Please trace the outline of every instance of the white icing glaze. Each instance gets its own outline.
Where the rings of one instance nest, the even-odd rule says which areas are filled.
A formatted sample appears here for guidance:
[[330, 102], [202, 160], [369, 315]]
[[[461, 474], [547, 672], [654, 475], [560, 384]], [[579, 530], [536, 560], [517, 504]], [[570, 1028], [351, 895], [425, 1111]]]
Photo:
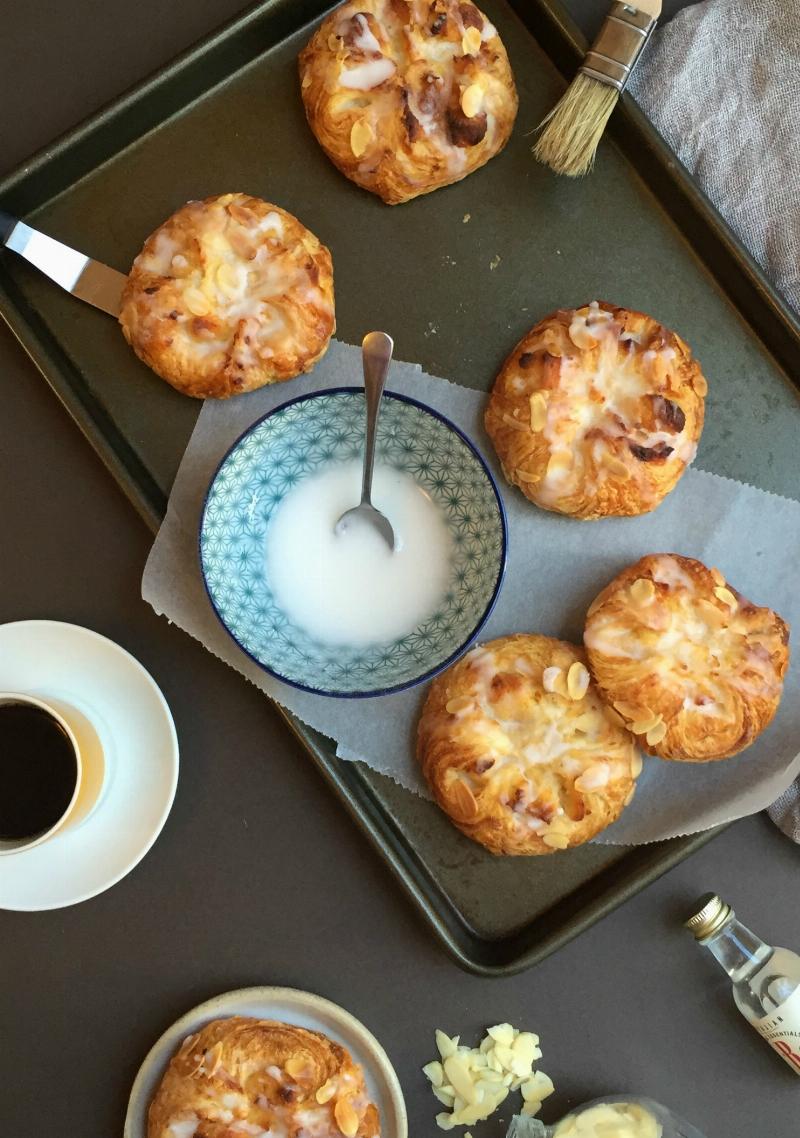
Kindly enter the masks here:
[[392, 60], [382, 56], [377, 59], [367, 61], [351, 68], [343, 68], [340, 74], [340, 84], [348, 89], [363, 90], [370, 90], [378, 86], [389, 78], [395, 73], [396, 67]]
[[176, 1120], [168, 1125], [168, 1130], [171, 1138], [193, 1138], [199, 1122], [198, 1116], [196, 1114], [189, 1118]]
[[370, 29], [368, 21], [366, 17], [363, 13], [359, 13], [354, 17], [359, 28], [358, 34], [353, 37], [353, 44], [360, 50], [364, 52], [372, 52], [380, 54], [381, 50], [380, 44]]
[[[579, 358], [560, 357], [559, 387], [548, 392], [542, 433], [550, 450], [551, 462], [543, 478], [537, 485], [537, 494], [543, 505], [556, 506], [560, 500], [575, 493], [584, 481], [591, 487], [614, 475], [603, 462], [604, 454], [609, 453], [609, 440], [619, 439], [646, 449], [668, 446], [672, 451], [664, 461], [688, 464], [695, 457], [696, 445], [685, 433], [646, 429], [639, 424], [639, 408], [642, 397], [659, 394], [663, 386], [652, 371], [657, 357], [672, 359], [676, 353], [671, 347], [619, 356], [620, 329], [613, 315], [592, 302], [588, 307], [575, 313], [569, 327], [570, 340], [582, 350], [598, 347], [599, 357], [596, 369], [585, 368]], [[645, 465], [625, 449], [614, 448], [617, 458], [624, 462], [644, 501], [652, 500], [653, 495], [647, 483]], [[523, 372], [511, 378], [512, 391], [520, 392], [528, 386]], [[624, 339], [633, 347], [640, 337], [623, 332]], [[591, 475], [586, 468], [586, 457], [591, 458], [595, 468]], [[588, 446], [584, 443], [589, 432], [597, 433]]]

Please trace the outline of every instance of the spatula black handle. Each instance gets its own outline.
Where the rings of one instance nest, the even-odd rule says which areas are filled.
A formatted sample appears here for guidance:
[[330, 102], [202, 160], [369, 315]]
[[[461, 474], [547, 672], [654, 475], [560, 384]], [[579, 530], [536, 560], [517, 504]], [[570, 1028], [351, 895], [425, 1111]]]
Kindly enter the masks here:
[[17, 219], [5, 211], [0, 208], [0, 246], [4, 245], [11, 232], [17, 223]]

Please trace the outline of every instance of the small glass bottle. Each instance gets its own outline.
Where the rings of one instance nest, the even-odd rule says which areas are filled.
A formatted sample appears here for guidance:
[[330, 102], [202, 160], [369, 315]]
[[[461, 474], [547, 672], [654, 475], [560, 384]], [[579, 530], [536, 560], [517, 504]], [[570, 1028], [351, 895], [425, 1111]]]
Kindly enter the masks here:
[[800, 1075], [800, 956], [786, 949], [768, 945], [737, 920], [731, 907], [714, 894], [707, 894], [698, 901], [698, 911], [685, 923], [700, 944], [707, 948], [732, 979], [734, 1001], [742, 1014], [781, 1056], [796, 1074]]

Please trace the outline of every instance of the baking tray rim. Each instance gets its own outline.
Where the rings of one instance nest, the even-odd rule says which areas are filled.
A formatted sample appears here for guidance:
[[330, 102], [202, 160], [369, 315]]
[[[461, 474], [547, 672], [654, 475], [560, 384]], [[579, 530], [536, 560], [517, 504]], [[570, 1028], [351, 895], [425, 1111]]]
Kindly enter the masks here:
[[[534, 930], [550, 910], [536, 916], [518, 931], [496, 938], [478, 937], [439, 886], [408, 841], [402, 853], [398, 847], [403, 837], [384, 808], [369, 802], [373, 793], [355, 765], [323, 753], [312, 732], [278, 705], [274, 705], [372, 844], [376, 847], [452, 956], [466, 969], [486, 976], [514, 974], [539, 962], [721, 832], [726, 826], [630, 850], [632, 856], [649, 863], [643, 873], [634, 868], [627, 876], [637, 880], [604, 888], [569, 925], [534, 941]], [[0, 280], [0, 314], [153, 533], [160, 527], [166, 500], [150, 474], [101, 407], [86, 392], [80, 393], [67, 379], [71, 366], [57, 340], [30, 307]], [[13, 193], [136, 108], [140, 100], [149, 98], [172, 78], [195, 67], [229, 38], [246, 33], [285, 5], [282, 0], [262, 0], [216, 30], [64, 134], [0, 180], [0, 203], [13, 204]], [[800, 341], [800, 323], [629, 95], [623, 95], [617, 119], [632, 122], [634, 131], [643, 135], [655, 160], [733, 256], [752, 287], [797, 345]], [[558, 67], [567, 75], [587, 43], [556, 0], [507, 0], [512, 9]], [[84, 168], [82, 173], [55, 192], [43, 194], [34, 209], [49, 203], [196, 99], [191, 100], [141, 129], [120, 147], [111, 146], [102, 161]], [[336, 4], [308, 0], [286, 34], [294, 34], [313, 23]], [[280, 41], [273, 40], [229, 71], [229, 78]], [[200, 98], [226, 79], [225, 75], [203, 85], [194, 98]], [[507, 947], [509, 958], [497, 961], [488, 958], [490, 952]], [[450, 915], [452, 927], [438, 907], [433, 894]], [[745, 320], [750, 320], [734, 297], [733, 304]], [[118, 447], [109, 440], [116, 435]]]

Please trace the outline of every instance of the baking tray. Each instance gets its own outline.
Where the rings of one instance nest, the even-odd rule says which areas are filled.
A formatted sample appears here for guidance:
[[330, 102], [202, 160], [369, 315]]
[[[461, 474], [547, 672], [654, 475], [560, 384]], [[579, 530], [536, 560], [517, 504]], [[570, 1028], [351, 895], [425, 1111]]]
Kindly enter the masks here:
[[[396, 339], [398, 357], [419, 361], [425, 370], [485, 390], [507, 351], [533, 321], [554, 308], [600, 297], [654, 312], [691, 342], [712, 382], [706, 431], [698, 461], [703, 467], [794, 497], [797, 394], [800, 330], [797, 323], [628, 97], [613, 119], [614, 143], [603, 143], [595, 174], [581, 182], [557, 178], [532, 160], [528, 133], [558, 97], [585, 45], [571, 22], [552, 0], [485, 0], [483, 6], [506, 41], [520, 92], [520, 112], [514, 138], [501, 156], [460, 184], [392, 209], [350, 184], [330, 166], [307, 130], [298, 95], [295, 59], [315, 20], [332, 6], [319, 0], [272, 0], [258, 5], [34, 158], [0, 184], [0, 206], [121, 270], [127, 267], [149, 232], [184, 200], [239, 189], [276, 201], [299, 215], [334, 252], [340, 338], [355, 343], [370, 327], [386, 327]], [[550, 953], [710, 839], [714, 831], [638, 848], [591, 845], [543, 859], [494, 859], [459, 834], [434, 807], [362, 765], [337, 760], [331, 741], [285, 717], [319, 769], [453, 955], [463, 966], [487, 975], [516, 972]], [[155, 378], [128, 350], [113, 320], [69, 297], [10, 254], [0, 252], [0, 307], [5, 319], [146, 521], [155, 529], [200, 407]], [[725, 383], [744, 368], [750, 380], [746, 397], [726, 399]]]

